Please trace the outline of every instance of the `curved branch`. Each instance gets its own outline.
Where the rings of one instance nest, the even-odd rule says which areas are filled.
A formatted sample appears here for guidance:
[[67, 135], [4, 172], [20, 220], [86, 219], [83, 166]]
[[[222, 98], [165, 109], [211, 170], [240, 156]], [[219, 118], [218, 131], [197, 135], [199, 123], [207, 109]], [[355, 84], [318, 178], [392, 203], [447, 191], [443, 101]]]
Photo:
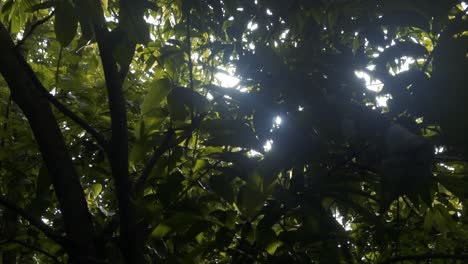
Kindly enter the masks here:
[[14, 44], [8, 31], [2, 23], [0, 23], [0, 72], [10, 88], [12, 98], [22, 111], [27, 119], [50, 175], [63, 217], [67, 239], [67, 254], [77, 263], [84, 263], [90, 257], [96, 257], [96, 249], [94, 239], [94, 230], [82, 187], [66, 145], [63, 135], [59, 127], [48, 100], [42, 95], [34, 82], [34, 73], [27, 70], [29, 66]]
[[34, 75], [33, 81], [39, 89], [42, 94], [47, 98], [49, 102], [53, 105], [62, 113], [84, 129], [88, 133], [92, 136], [101, 147], [108, 153], [109, 151], [109, 144], [102, 134], [101, 134], [93, 127], [70, 110], [56, 98], [52, 95], [51, 95]]
[[45, 23], [53, 17], [55, 13], [55, 10], [53, 10], [48, 16], [42, 19], [35, 22], [31, 27], [29, 31], [25, 34], [21, 40], [19, 40], [15, 46], [17, 48], [24, 44], [24, 43], [27, 39], [34, 31], [37, 27]]
[[[74, 113], [63, 104], [46, 89], [37, 77], [28, 63], [24, 63], [23, 67], [24, 66], [26, 71], [30, 77], [35, 86], [46, 99], [59, 110], [63, 114], [68, 117], [80, 126], [95, 139], [98, 144], [108, 153], [108, 143], [106, 139], [95, 129], [89, 124]], [[18, 56], [22, 56], [19, 53]]]
[[204, 117], [204, 114], [194, 118], [193, 123], [184, 129], [183, 135], [175, 140], [175, 142], [171, 143], [174, 134], [174, 130], [168, 130], [165, 138], [161, 145], [154, 151], [152, 156], [148, 162], [145, 166], [142, 173], [140, 177], [135, 184], [135, 188], [137, 191], [142, 189], [153, 168], [157, 162], [165, 152], [172, 148], [173, 148], [181, 143], [185, 140], [191, 137], [194, 130], [196, 130], [199, 124]]
[[44, 97], [62, 113], [68, 117], [80, 126], [95, 139], [98, 144], [107, 152], [108, 150], [108, 143], [106, 139], [94, 128], [84, 120], [82, 119], [69, 109], [56, 98], [52, 95], [48, 91], [41, 82], [30, 66], [23, 57], [21, 53], [15, 48], [15, 54], [19, 59], [24, 69], [29, 76], [34, 85]]
[[45, 224], [39, 219], [32, 215], [24, 209], [20, 207], [3, 196], [0, 196], [0, 204], [4, 206], [6, 208], [17, 214], [28, 221], [31, 224], [44, 233], [44, 234], [55, 242], [61, 245], [64, 245], [64, 241], [62, 237], [61, 237], [53, 231], [50, 227]]
[[26, 243], [18, 240], [10, 240], [0, 243], [0, 244], [15, 243], [20, 245], [26, 248], [28, 248], [34, 251], [36, 251], [48, 257], [54, 261], [54, 263], [61, 263], [57, 257], [46, 251], [40, 248]]
[[381, 264], [387, 264], [399, 262], [408, 260], [411, 261], [423, 261], [436, 259], [455, 260], [468, 260], [468, 254], [440, 254], [434, 253], [434, 254], [412, 255], [402, 256], [392, 257], [387, 260], [380, 263]]
[[49, 102], [53, 105], [61, 112], [72, 120], [80, 126], [95, 139], [100, 146], [107, 152], [108, 147], [108, 143], [106, 139], [93, 127], [70, 110], [56, 98], [52, 95], [49, 92], [43, 85], [28, 63], [27, 64], [22, 55], [17, 48], [21, 46], [25, 41], [27, 37], [29, 37], [38, 26], [48, 21], [55, 13], [53, 10], [47, 17], [43, 19], [36, 22], [26, 34], [15, 46], [14, 52], [16, 56], [20, 58], [19, 62], [22, 62], [24, 68], [33, 82], [34, 86], [39, 89], [40, 93], [46, 97]]

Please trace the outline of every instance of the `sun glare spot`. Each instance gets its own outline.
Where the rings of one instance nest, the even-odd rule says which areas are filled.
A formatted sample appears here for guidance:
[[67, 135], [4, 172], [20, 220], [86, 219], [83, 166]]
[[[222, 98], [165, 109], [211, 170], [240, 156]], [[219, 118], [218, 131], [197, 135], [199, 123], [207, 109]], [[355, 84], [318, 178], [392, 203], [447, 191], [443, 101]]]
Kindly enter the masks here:
[[283, 31], [280, 36], [280, 39], [285, 39], [290, 30], [288, 29], [287, 29]]
[[370, 90], [376, 92], [380, 92], [382, 89], [384, 85], [381, 81], [377, 79], [373, 79], [370, 75], [365, 72], [361, 71], [355, 71], [355, 74], [358, 78], [363, 79], [364, 79], [366, 87]]
[[351, 231], [352, 229], [350, 224], [344, 221], [344, 217], [340, 214], [338, 210], [334, 210], [334, 217], [339, 224], [347, 231]]
[[445, 151], [445, 147], [443, 146], [436, 146], [435, 149], [435, 154], [439, 154], [444, 152]]
[[267, 141], [263, 147], [265, 152], [267, 152], [271, 150], [272, 148], [273, 142], [274, 141], [270, 139], [270, 140]]
[[376, 100], [377, 107], [387, 107], [387, 103], [390, 98], [391, 100], [391, 95], [387, 94], [382, 96], [378, 96], [374, 99]]
[[252, 23], [254, 22], [250, 21], [247, 26], [247, 27], [250, 31], [254, 31], [258, 28], [258, 24], [256, 23]]
[[224, 73], [218, 72], [220, 73], [216, 73], [215, 76], [216, 79], [222, 87], [231, 88], [232, 88], [236, 87], [239, 83], [240, 80], [237, 78], [233, 76]]
[[247, 156], [250, 157], [259, 157], [263, 156], [262, 153], [259, 152], [255, 150], [251, 150], [247, 152]]
[[280, 116], [276, 116], [274, 120], [274, 122], [276, 126], [280, 126], [282, 122], [282, 118]]
[[405, 57], [400, 58], [400, 60], [396, 60], [396, 63], [400, 63], [400, 64], [396, 71], [395, 71], [392, 69], [389, 70], [389, 73], [394, 76], [395, 75], [405, 71], [408, 71], [411, 65], [415, 63], [415, 61], [413, 58], [404, 56]]
[[51, 224], [51, 221], [48, 219], [44, 217], [41, 218], [41, 219], [44, 224], [49, 225]]

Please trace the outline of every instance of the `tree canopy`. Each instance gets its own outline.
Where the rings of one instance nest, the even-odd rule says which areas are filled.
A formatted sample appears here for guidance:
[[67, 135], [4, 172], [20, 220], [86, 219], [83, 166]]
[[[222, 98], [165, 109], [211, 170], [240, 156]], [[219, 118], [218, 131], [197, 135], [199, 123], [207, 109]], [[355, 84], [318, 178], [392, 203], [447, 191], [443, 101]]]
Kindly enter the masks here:
[[0, 212], [0, 263], [420, 263], [466, 263], [468, 256], [468, 26], [467, 4], [457, 0], [159, 0], [0, 0]]

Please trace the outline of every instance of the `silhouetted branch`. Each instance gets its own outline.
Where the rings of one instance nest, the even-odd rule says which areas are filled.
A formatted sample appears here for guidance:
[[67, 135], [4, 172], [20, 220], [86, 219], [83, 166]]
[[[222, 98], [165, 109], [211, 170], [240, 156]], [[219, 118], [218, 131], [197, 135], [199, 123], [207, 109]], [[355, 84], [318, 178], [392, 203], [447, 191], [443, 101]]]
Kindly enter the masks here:
[[1, 243], [0, 242], [0, 246], [2, 244], [15, 243], [20, 245], [24, 247], [40, 253], [48, 257], [53, 260], [54, 263], [61, 263], [57, 257], [46, 251], [40, 248], [26, 243], [18, 240], [9, 240]]
[[42, 19], [35, 22], [31, 27], [29, 31], [25, 34], [21, 40], [19, 40], [15, 46], [17, 48], [24, 44], [24, 43], [28, 37], [32, 34], [37, 27], [45, 23], [53, 17], [55, 13], [55, 10], [53, 10], [48, 16]]
[[[108, 153], [108, 143], [106, 139], [94, 128], [84, 120], [82, 119], [69, 109], [50, 93], [47, 90], [37, 78], [35, 74], [30, 75], [35, 85], [51, 104], [55, 106], [58, 110], [73, 121], [80, 126], [95, 139], [98, 144]], [[33, 70], [29, 69], [28, 72]]]
[[438, 162], [468, 162], [468, 157], [451, 156], [437, 155], [435, 157], [435, 161]]
[[172, 148], [178, 145], [188, 138], [190, 138], [193, 132], [199, 125], [199, 124], [204, 117], [203, 113], [202, 115], [194, 118], [192, 124], [185, 128], [182, 136], [176, 139], [171, 143], [172, 138], [173, 140], [174, 131], [170, 129], [166, 134], [166, 136], [164, 140], [158, 148], [154, 151], [152, 156], [148, 162], [145, 166], [142, 173], [135, 186], [135, 190], [141, 190], [143, 187], [153, 168], [162, 155], [167, 151]]
[[[63, 114], [68, 117], [80, 126], [95, 139], [98, 144], [105, 150], [108, 151], [108, 145], [107, 141], [99, 132], [69, 109], [56, 98], [51, 94], [49, 92], [43, 85], [37, 77], [32, 69], [29, 64], [23, 63], [25, 69], [35, 86], [46, 99], [59, 110]], [[23, 56], [19, 52], [15, 52], [17, 56]], [[23, 59], [19, 61], [24, 61]]]
[[48, 226], [45, 224], [39, 219], [32, 215], [24, 209], [20, 207], [3, 196], [0, 196], [0, 204], [4, 206], [6, 208], [12, 211], [20, 216], [30, 222], [30, 224], [34, 226], [41, 231], [48, 237], [57, 243], [61, 245], [65, 244], [64, 243], [64, 240], [58, 235]]
[[436, 253], [432, 254], [414, 255], [400, 256], [392, 257], [385, 261], [380, 263], [381, 264], [387, 264], [399, 262], [404, 261], [422, 261], [438, 259], [453, 260], [468, 260], [468, 254], [439, 254]]

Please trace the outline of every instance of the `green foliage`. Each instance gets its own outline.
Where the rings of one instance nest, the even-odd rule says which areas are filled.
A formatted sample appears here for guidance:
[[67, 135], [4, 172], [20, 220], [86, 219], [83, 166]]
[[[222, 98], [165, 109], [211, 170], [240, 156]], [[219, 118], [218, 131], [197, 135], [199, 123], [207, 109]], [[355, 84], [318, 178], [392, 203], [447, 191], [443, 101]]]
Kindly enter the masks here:
[[[130, 199], [135, 208], [138, 244], [146, 261], [151, 263], [387, 263], [419, 260], [434, 263], [462, 263], [468, 256], [468, 113], [467, 100], [468, 38], [466, 5], [453, 0], [315, 1], [304, 0], [290, 1], [274, 0], [112, 1], [75, 1], [8, 1], [1, 2], [0, 18], [38, 78], [54, 97], [108, 140], [112, 138], [109, 98], [105, 88], [108, 82], [103, 53], [98, 47], [99, 27], [94, 24], [102, 18], [109, 50], [123, 84], [128, 123]], [[62, 236], [66, 227], [55, 192], [56, 186], [47, 169], [47, 164], [21, 109], [11, 101], [7, 83], [0, 78], [0, 193]], [[95, 236], [103, 263], [124, 263], [119, 201], [109, 151], [97, 139], [58, 108], [54, 113], [73, 161], [95, 229]], [[4, 205], [0, 199], [0, 263], [41, 263], [68, 262], [71, 250], [58, 243]], [[383, 89], [374, 89], [356, 77], [355, 71], [365, 73], [382, 84]], [[227, 75], [239, 81], [230, 83], [221, 77]], [[378, 103], [383, 98], [389, 99], [384, 106]]]

